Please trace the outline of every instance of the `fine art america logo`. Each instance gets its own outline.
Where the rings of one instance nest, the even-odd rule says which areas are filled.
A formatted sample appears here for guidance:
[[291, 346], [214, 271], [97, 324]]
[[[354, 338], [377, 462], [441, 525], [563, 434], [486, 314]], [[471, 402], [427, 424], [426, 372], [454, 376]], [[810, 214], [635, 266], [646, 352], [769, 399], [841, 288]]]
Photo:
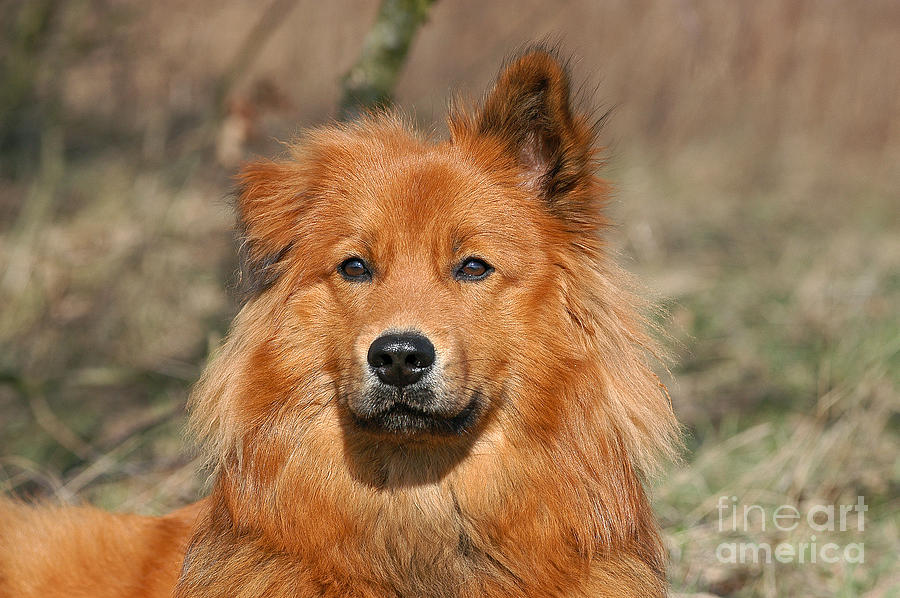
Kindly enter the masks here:
[[856, 504], [816, 504], [806, 507], [803, 511], [792, 505], [783, 505], [768, 508], [755, 504], [741, 504], [735, 496], [720, 496], [717, 504], [719, 533], [727, 534], [734, 533], [751, 537], [756, 533], [776, 533], [799, 535], [804, 540], [789, 542], [757, 542], [745, 541], [723, 542], [716, 547], [716, 559], [723, 563], [752, 563], [767, 564], [775, 562], [784, 563], [864, 563], [864, 542], [838, 543], [817, 538], [817, 534], [830, 538], [837, 532], [863, 532], [865, 528], [865, 513], [868, 509], [863, 496], [858, 496]]

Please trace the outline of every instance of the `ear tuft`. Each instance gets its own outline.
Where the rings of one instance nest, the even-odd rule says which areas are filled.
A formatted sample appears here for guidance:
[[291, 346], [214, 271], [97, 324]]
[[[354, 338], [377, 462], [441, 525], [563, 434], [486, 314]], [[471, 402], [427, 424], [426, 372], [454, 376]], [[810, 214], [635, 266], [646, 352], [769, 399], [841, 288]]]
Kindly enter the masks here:
[[572, 113], [569, 78], [564, 66], [551, 52], [539, 49], [527, 53], [511, 62], [501, 73], [474, 120], [475, 133], [480, 136], [488, 136], [501, 141], [507, 153], [517, 160], [522, 172], [523, 185], [547, 201], [562, 217], [584, 219], [586, 214], [583, 208], [593, 179], [593, 143], [595, 131], [586, 116]]

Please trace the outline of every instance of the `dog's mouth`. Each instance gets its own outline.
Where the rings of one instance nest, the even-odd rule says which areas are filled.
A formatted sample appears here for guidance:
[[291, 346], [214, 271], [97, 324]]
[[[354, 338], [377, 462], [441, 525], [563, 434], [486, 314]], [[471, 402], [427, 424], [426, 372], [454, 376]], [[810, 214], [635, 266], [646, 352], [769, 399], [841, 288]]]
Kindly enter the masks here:
[[384, 435], [407, 437], [426, 435], [437, 436], [452, 436], [463, 435], [473, 427], [478, 418], [480, 403], [480, 395], [474, 394], [469, 401], [460, 411], [450, 414], [438, 409], [410, 404], [401, 397], [373, 412], [362, 414], [351, 408], [354, 422], [358, 427], [368, 432]]

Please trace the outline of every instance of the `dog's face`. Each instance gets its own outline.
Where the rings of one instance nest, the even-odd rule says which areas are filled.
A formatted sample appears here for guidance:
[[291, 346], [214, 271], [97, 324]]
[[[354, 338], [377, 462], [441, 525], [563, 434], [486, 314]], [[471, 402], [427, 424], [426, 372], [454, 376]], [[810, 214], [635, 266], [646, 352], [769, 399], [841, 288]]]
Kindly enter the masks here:
[[[557, 292], [551, 237], [566, 235], [556, 217], [521, 183], [514, 165], [499, 149], [482, 165], [469, 154], [476, 149], [465, 143], [433, 145], [411, 138], [394, 123], [382, 123], [378, 129], [351, 130], [306, 148], [301, 160], [311, 160], [305, 186], [297, 187], [295, 201], [304, 205], [296, 215], [290, 248], [280, 256], [278, 288], [287, 290], [285, 321], [277, 340], [289, 362], [302, 353], [305, 362], [294, 367], [326, 374], [346, 422], [363, 433], [403, 441], [446, 441], [475, 431], [482, 419], [537, 367], [535, 351], [550, 350], [547, 337], [559, 332], [548, 324], [548, 308]], [[251, 176], [289, 178], [289, 174], [258, 168]], [[385, 142], [399, 146], [385, 152]]]
[[571, 114], [564, 71], [548, 55], [534, 55], [507, 70], [476, 115], [451, 117], [451, 140], [436, 144], [414, 135], [395, 118], [382, 115], [352, 126], [322, 129], [307, 136], [289, 161], [252, 163], [243, 171], [239, 208], [244, 229], [247, 276], [256, 293], [252, 301], [276, 306], [269, 318], [272, 332], [259, 342], [253, 375], [268, 389], [252, 403], [262, 411], [247, 417], [257, 419], [314, 396], [336, 405], [335, 416], [349, 435], [406, 443], [450, 443], [473, 436], [502, 408], [531, 417], [539, 428], [554, 419], [556, 406], [547, 394], [527, 391], [552, 385], [555, 370], [563, 370], [580, 360], [573, 327], [582, 326], [569, 299], [571, 278], [590, 278], [594, 273], [577, 272], [597, 249], [596, 230], [601, 221], [595, 200], [604, 196], [591, 172], [591, 132], [586, 120]]
[[305, 323], [304, 336], [313, 339], [321, 356], [321, 367], [332, 374], [340, 404], [355, 426], [370, 433], [408, 439], [458, 435], [470, 431], [504, 392], [504, 382], [525, 366], [523, 341], [533, 341], [533, 325], [550, 290], [550, 267], [542, 231], [549, 219], [525, 192], [473, 164], [463, 149], [448, 145], [433, 147], [413, 142], [402, 152], [383, 152], [362, 142], [350, 164], [343, 159], [319, 180], [328, 180], [330, 200], [313, 210], [320, 226], [301, 250], [307, 255], [295, 267], [307, 276], [298, 285], [303, 297], [297, 320]]

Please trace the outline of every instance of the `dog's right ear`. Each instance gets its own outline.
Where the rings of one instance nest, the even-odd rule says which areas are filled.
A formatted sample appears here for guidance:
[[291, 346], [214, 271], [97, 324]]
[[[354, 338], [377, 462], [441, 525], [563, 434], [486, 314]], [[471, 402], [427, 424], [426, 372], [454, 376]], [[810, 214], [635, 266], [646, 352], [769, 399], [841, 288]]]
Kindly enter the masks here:
[[303, 206], [303, 175], [295, 163], [263, 160], [249, 163], [243, 167], [238, 176], [239, 193], [236, 206], [239, 224], [240, 242], [239, 256], [240, 262], [240, 289], [243, 300], [257, 296], [276, 281], [283, 271], [283, 259], [290, 250], [297, 238], [299, 221]]

